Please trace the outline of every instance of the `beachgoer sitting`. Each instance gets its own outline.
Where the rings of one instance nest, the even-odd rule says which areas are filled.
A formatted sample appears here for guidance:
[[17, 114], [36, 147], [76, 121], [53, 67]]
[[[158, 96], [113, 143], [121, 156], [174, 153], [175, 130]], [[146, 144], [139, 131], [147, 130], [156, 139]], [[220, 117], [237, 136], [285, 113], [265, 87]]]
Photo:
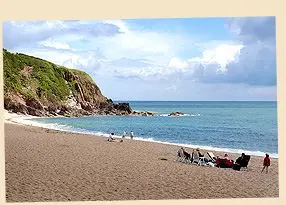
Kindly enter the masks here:
[[229, 157], [226, 153], [225, 157], [226, 161], [225, 163], [227, 167], [228, 168], [232, 168], [234, 163], [234, 161], [230, 158]]
[[187, 152], [185, 151], [183, 147], [182, 147], [177, 151], [178, 159], [182, 158], [180, 159], [184, 161], [185, 160], [191, 160], [191, 155]]
[[229, 160], [229, 158], [228, 154], [225, 153], [223, 158], [227, 160]]
[[230, 159], [228, 155], [226, 154], [223, 156], [225, 157], [221, 157], [217, 156], [216, 163], [217, 167], [228, 168], [232, 168], [234, 163], [234, 161]]
[[242, 153], [240, 157], [237, 158], [234, 165], [233, 164], [233, 169], [239, 171], [240, 171], [241, 167], [245, 164], [245, 153]]
[[198, 153], [199, 157], [204, 157], [204, 154], [201, 153], [199, 149], [196, 149], [196, 150]]
[[187, 152], [182, 148], [183, 154], [187, 160], [191, 160], [191, 154]]
[[199, 165], [206, 165], [209, 161], [205, 156], [204, 158], [204, 154], [201, 153], [199, 149], [198, 147], [197, 149], [193, 150], [191, 160], [192, 164], [193, 162], [198, 164]]
[[192, 164], [194, 160], [194, 156], [195, 150], [193, 148], [191, 155], [190, 153], [191, 157], [190, 160]]
[[111, 133], [109, 136], [108, 140], [106, 141], [115, 141], [115, 138], [113, 137], [114, 135], [114, 133]]
[[241, 153], [243, 154], [237, 159], [235, 163], [241, 165], [243, 162], [245, 155], [245, 153]]

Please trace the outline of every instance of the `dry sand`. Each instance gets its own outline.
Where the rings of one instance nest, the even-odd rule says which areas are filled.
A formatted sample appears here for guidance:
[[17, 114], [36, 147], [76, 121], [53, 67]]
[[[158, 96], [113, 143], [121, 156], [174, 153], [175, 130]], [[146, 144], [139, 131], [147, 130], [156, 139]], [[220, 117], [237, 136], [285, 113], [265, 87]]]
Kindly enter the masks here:
[[[263, 157], [251, 157], [248, 171], [238, 171], [213, 167], [205, 167], [175, 162], [178, 146], [166, 145], [155, 143], [130, 140], [126, 140], [122, 143], [118, 142], [107, 142], [106, 138], [87, 135], [63, 132], [28, 126], [5, 123], [5, 142], [6, 196], [7, 202], [62, 201], [109, 200], [181, 199], [210, 198], [278, 197], [278, 160], [273, 160], [268, 174], [261, 172]], [[228, 153], [234, 159], [239, 155], [230, 153]], [[213, 152], [215, 155], [224, 153]], [[190, 152], [191, 148], [186, 150]]]

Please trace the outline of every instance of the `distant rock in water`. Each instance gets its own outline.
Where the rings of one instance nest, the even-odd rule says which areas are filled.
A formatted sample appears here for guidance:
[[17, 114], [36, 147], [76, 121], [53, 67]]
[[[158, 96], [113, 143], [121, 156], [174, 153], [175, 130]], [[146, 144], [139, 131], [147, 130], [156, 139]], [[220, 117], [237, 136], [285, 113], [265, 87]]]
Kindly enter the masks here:
[[185, 114], [181, 112], [173, 112], [168, 115], [169, 116], [183, 116]]
[[137, 112], [138, 111], [133, 111], [131, 114], [131, 115], [136, 116], [157, 116], [157, 113], [145, 111]]
[[88, 74], [82, 71], [66, 68], [38, 58], [18, 53], [14, 54], [9, 52], [3, 48], [4, 92], [4, 107], [8, 110], [17, 113], [27, 114], [35, 116], [56, 116], [60, 115], [69, 117], [87, 115], [141, 115], [148, 116], [154, 114], [149, 112], [134, 112], [128, 103], [113, 103], [113, 101], [102, 95], [99, 88]]
[[130, 103], [119, 103], [117, 104], [113, 104], [114, 109], [117, 109], [115, 110], [126, 112], [128, 114], [132, 113], [132, 110], [129, 104]]

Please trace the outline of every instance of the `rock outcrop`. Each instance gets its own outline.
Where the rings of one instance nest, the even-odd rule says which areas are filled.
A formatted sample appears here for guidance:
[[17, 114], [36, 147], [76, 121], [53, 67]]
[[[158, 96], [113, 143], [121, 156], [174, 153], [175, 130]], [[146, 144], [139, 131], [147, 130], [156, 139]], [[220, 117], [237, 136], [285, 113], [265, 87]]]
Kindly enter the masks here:
[[185, 114], [181, 112], [173, 112], [168, 115], [169, 116], [183, 116]]

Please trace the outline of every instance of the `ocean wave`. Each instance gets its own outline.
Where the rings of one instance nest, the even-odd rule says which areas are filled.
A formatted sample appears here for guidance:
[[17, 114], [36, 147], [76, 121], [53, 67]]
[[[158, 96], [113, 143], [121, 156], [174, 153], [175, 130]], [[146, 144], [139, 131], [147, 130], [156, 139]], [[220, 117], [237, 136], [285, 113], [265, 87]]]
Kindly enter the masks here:
[[[39, 127], [55, 130], [68, 132], [82, 134], [86, 134], [104, 137], [109, 137], [109, 133], [106, 133], [98, 131], [89, 131], [84, 129], [72, 127], [72, 126], [55, 123], [38, 122], [33, 120], [35, 118], [27, 117], [24, 117], [20, 118], [16, 118], [12, 120], [15, 122], [21, 124]], [[261, 151], [253, 151], [241, 149], [227, 148], [222, 148], [204, 145], [191, 144], [177, 143], [173, 143], [165, 141], [156, 140], [151, 137], [145, 136], [143, 137], [139, 136], [135, 136], [134, 140], [150, 142], [163, 144], [181, 146], [181, 147], [194, 148], [192, 149], [199, 148], [205, 150], [209, 150], [214, 151], [230, 153], [240, 153], [238, 154], [245, 153], [254, 156], [265, 156], [265, 152]], [[279, 159], [278, 158], [278, 153], [267, 153], [273, 158]], [[116, 135], [113, 136], [116, 138], [122, 138], [122, 136]]]

